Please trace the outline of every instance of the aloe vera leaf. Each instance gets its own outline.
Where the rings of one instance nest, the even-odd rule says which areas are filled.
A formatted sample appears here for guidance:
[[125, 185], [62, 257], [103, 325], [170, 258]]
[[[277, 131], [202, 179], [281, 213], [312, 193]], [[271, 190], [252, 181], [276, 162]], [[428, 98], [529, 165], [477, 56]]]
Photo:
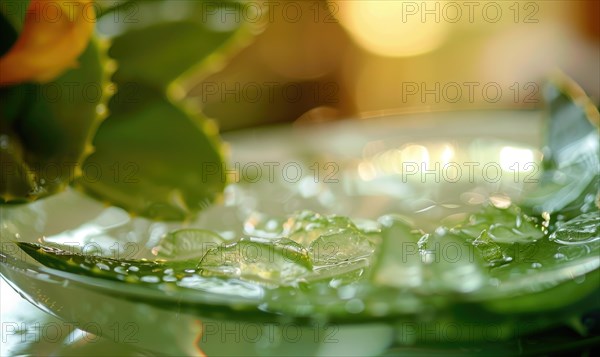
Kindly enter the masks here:
[[545, 153], [544, 160], [546, 170], [565, 165], [577, 157], [568, 156], [568, 150], [591, 134], [598, 134], [598, 110], [577, 84], [565, 76], [556, 76], [549, 81], [545, 88], [544, 94], [549, 113], [549, 121], [546, 132], [546, 145], [549, 150]]
[[176, 281], [189, 274], [186, 270], [194, 271], [197, 261], [176, 262], [136, 260], [121, 260], [91, 255], [85, 255], [64, 250], [32, 243], [18, 242], [17, 244], [20, 248], [37, 261], [47, 267], [65, 272], [108, 280], [121, 281], [131, 283], [147, 283], [152, 284], [162, 282], [169, 282]]
[[[85, 163], [83, 168], [94, 167], [104, 174], [96, 180], [78, 180], [77, 184], [90, 194], [126, 209], [132, 213], [159, 220], [184, 220], [209, 205], [219, 197], [225, 186], [226, 177], [222, 173], [224, 159], [215, 124], [199, 113], [186, 109], [172, 98], [170, 90], [189, 72], [200, 71], [213, 65], [214, 58], [227, 51], [227, 42], [237, 43], [236, 36], [249, 30], [241, 25], [228, 31], [218, 31], [210, 28], [195, 12], [191, 12], [187, 19], [153, 24], [126, 32], [112, 39], [112, 46], [109, 53], [120, 64], [112, 79], [119, 89], [109, 106], [111, 114], [100, 127], [94, 141], [95, 151]], [[120, 169], [119, 175], [113, 174]]]
[[[5, 39], [12, 39], [14, 31], [19, 32], [22, 30], [27, 9], [28, 3], [20, 0], [4, 0], [2, 6], [0, 6], [0, 17], [3, 17], [2, 22], [6, 22], [8, 26], [5, 28], [3, 24], [3, 30], [10, 32], [8, 33], [3, 32], [0, 34], [0, 38], [2, 41], [2, 47], [6, 45]], [[5, 53], [3, 48], [0, 53]], [[10, 41], [16, 40], [16, 35], [14, 39]]]
[[[600, 308], [600, 304], [598, 298], [598, 283], [600, 280], [600, 271], [595, 269], [577, 279], [565, 280], [559, 284], [550, 285], [535, 292], [536, 285], [533, 285], [534, 289], [524, 294], [499, 296], [496, 298], [491, 297], [483, 301], [483, 305], [487, 310], [504, 314], [512, 314], [546, 312], [561, 309], [571, 304], [576, 304], [587, 297], [590, 304], [579, 307], [589, 311]], [[595, 296], [592, 300], [589, 299], [590, 296]]]
[[[106, 61], [103, 46], [93, 39], [78, 60], [79, 66], [69, 70], [52, 82], [44, 84], [25, 83], [0, 89], [0, 99], [2, 106], [0, 113], [0, 137], [5, 144], [0, 146], [0, 151], [3, 158], [2, 168], [3, 176], [0, 180], [0, 203], [14, 203], [25, 202], [50, 195], [64, 189], [72, 179], [81, 174], [81, 162], [90, 151], [90, 142], [93, 134], [99, 123], [106, 115], [105, 103], [110, 93], [105, 66]], [[7, 49], [16, 41], [17, 31], [13, 28], [9, 31], [7, 20], [0, 15], [3, 28], [8, 29], [2, 33], [2, 48]]]
[[225, 185], [225, 181], [221, 176], [222, 158], [213, 141], [207, 134], [200, 123], [194, 121], [180, 108], [165, 98], [146, 103], [136, 111], [122, 113], [114, 112], [100, 129], [94, 141], [97, 150], [85, 161], [84, 170], [97, 168], [97, 172], [105, 173], [93, 180], [84, 176], [76, 183], [84, 188], [86, 192], [100, 199], [124, 208], [133, 213], [156, 219], [173, 220], [182, 220], [205, 207], [218, 197]]
[[562, 76], [556, 78], [547, 85], [545, 91], [547, 104], [549, 108], [549, 121], [546, 136], [546, 143], [544, 162], [545, 171], [537, 188], [527, 194], [522, 203], [526, 209], [535, 214], [540, 214], [545, 211], [551, 214], [559, 212], [567, 218], [572, 218], [582, 212], [597, 209], [598, 186], [600, 179], [600, 139], [597, 126], [600, 119], [599, 111], [580, 88], [568, 78]]
[[237, 32], [219, 32], [208, 29], [204, 24], [192, 21], [182, 21], [156, 24], [143, 29], [129, 31], [114, 39], [109, 55], [118, 61], [119, 67], [112, 79], [118, 83], [137, 82], [141, 84], [165, 90], [168, 85], [189, 69], [195, 66], [218, 49]]
[[[475, 293], [469, 299], [488, 301], [492, 310], [504, 312], [533, 312], [555, 309], [565, 306], [586, 295], [597, 288], [598, 270], [600, 266], [600, 239], [597, 228], [598, 214], [585, 213], [566, 223], [543, 238], [531, 243], [500, 244], [506, 264], [490, 268], [490, 276], [492, 284]], [[546, 295], [550, 301], [540, 304]]]

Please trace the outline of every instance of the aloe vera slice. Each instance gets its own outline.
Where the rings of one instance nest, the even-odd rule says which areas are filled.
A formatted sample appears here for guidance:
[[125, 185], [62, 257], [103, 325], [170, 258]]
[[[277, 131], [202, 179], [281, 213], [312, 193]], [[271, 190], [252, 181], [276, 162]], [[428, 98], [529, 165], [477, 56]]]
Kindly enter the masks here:
[[120, 260], [90, 255], [85, 255], [71, 252], [57, 248], [44, 246], [38, 244], [20, 242], [16, 244], [37, 261], [50, 268], [70, 273], [109, 280], [131, 283], [144, 283], [151, 284], [176, 281], [193, 272], [194, 268], [193, 262], [186, 264], [181, 263], [176, 265], [158, 261], [132, 260]]
[[312, 264], [307, 250], [298, 244], [286, 238], [274, 239], [252, 238], [242, 238], [240, 241], [213, 249], [208, 251], [200, 263], [203, 276], [217, 276], [229, 278], [238, 278], [275, 285], [293, 285], [312, 270]]
[[216, 248], [225, 243], [224, 239], [216, 233], [208, 230], [198, 229], [179, 229], [168, 234], [163, 238], [158, 246], [152, 249], [158, 258], [163, 259], [184, 260], [196, 258], [200, 260], [205, 255], [208, 250]]
[[534, 213], [539, 214], [546, 212], [556, 217], [555, 212], [565, 217], [571, 218], [581, 213], [600, 208], [600, 195], [598, 190], [600, 182], [600, 139], [598, 126], [600, 122], [600, 115], [598, 110], [577, 84], [564, 76], [558, 76], [550, 82], [545, 91], [545, 95], [549, 108], [549, 116], [544, 163], [545, 170], [540, 183], [533, 191], [527, 193], [522, 203], [527, 209]]

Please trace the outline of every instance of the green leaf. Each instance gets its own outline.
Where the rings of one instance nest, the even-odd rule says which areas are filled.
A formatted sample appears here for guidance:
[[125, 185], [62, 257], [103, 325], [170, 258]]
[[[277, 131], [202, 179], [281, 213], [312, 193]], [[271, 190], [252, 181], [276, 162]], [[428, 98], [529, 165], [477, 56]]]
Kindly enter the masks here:
[[[180, 88], [179, 83], [188, 76], [205, 71], [212, 65], [215, 59], [239, 44], [239, 38], [248, 35], [249, 28], [242, 22], [227, 31], [213, 30], [198, 12], [203, 10], [202, 2], [182, 2], [192, 8], [183, 20], [160, 22], [147, 21], [148, 25], [133, 29], [113, 38], [109, 54], [119, 64], [112, 80], [117, 84], [118, 92], [110, 103], [110, 116], [100, 127], [94, 141], [95, 150], [83, 167], [103, 173], [94, 180], [80, 180], [76, 183], [96, 197], [127, 209], [132, 213], [159, 220], [183, 220], [209, 205], [219, 196], [226, 184], [222, 171], [223, 159], [215, 125], [198, 112], [186, 109], [171, 96]], [[139, 4], [139, 6], [161, 6], [159, 1]]]
[[[563, 224], [541, 239], [528, 243], [498, 244], [505, 264], [492, 266], [490, 270], [490, 276], [496, 282], [473, 295], [489, 302], [495, 311], [532, 312], [559, 308], [567, 305], [584, 296], [594, 289], [589, 282], [597, 277], [600, 264], [598, 257], [600, 253], [600, 239], [598, 229], [598, 212], [583, 214], [570, 221]], [[550, 302], [539, 303], [547, 297]], [[591, 284], [597, 286], [597, 281]]]
[[[175, 81], [179, 84], [190, 77], [207, 75], [220, 65], [230, 54], [248, 43], [258, 31], [262, 29], [262, 25], [253, 21], [247, 21], [248, 17], [243, 15], [248, 11], [243, 1], [224, 0], [212, 1], [201, 0], [196, 1], [138, 0], [136, 1], [122, 1], [113, 7], [108, 7], [102, 15], [107, 17], [100, 20], [99, 31], [103, 34], [103, 27], [108, 27], [105, 35], [111, 38], [113, 43], [109, 54], [118, 61], [119, 66], [113, 80], [120, 84], [133, 82], [163, 92]], [[226, 11], [226, 16], [220, 11]]]
[[[600, 278], [600, 270], [596, 269], [580, 275], [577, 279], [568, 279], [564, 274], [557, 277], [555, 282], [538, 280], [531, 278], [528, 282], [523, 281], [519, 281], [522, 285], [520, 294], [504, 294], [495, 299], [493, 298], [487, 299], [484, 303], [485, 308], [491, 311], [499, 313], [517, 315], [515, 314], [526, 313], [530, 314], [538, 312], [552, 313], [571, 304], [577, 304], [587, 297], [594, 297], [588, 304], [578, 308], [588, 312], [600, 308], [600, 300], [598, 300], [598, 282]], [[546, 276], [554, 274], [551, 270]], [[510, 288], [516, 285], [511, 283]], [[527, 288], [527, 282], [531, 283]]]
[[125, 83], [132, 82], [165, 90], [168, 85], [185, 72], [192, 68], [220, 47], [236, 33], [234, 32], [217, 32], [211, 30], [201, 23], [190, 21], [182, 21], [156, 24], [143, 29], [129, 31], [114, 39], [109, 55], [118, 61], [119, 67], [112, 79], [117, 83]]
[[209, 205], [223, 190], [225, 182], [220, 173], [222, 159], [213, 139], [204, 128], [202, 123], [193, 119], [181, 109], [165, 98], [149, 101], [136, 110], [123, 113], [115, 111], [101, 127], [94, 140], [96, 151], [85, 161], [84, 170], [101, 174], [91, 177], [83, 177], [77, 182], [89, 193], [112, 204], [126, 208], [131, 212], [156, 219], [181, 220]]
[[[503, 209], [492, 206], [485, 207], [480, 213], [473, 214], [470, 218], [471, 224], [476, 226], [483, 227], [487, 231], [487, 235], [490, 240], [497, 243], [532, 243], [544, 237], [544, 232], [541, 226], [532, 218], [523, 213], [521, 209], [515, 205], [512, 205], [507, 208]], [[476, 241], [482, 242], [485, 238], [480, 236]]]
[[486, 284], [489, 277], [484, 268], [483, 260], [462, 237], [440, 226], [435, 232], [424, 236], [419, 240], [420, 251], [423, 258], [424, 266], [422, 286], [427, 293], [440, 293], [444, 294], [455, 293], [470, 293], [479, 289]]
[[598, 111], [590, 100], [576, 84], [566, 77], [557, 77], [547, 83], [544, 93], [549, 113], [549, 121], [546, 136], [547, 151], [544, 158], [546, 169], [565, 166], [578, 159], [572, 151], [574, 145], [589, 136], [598, 133], [598, 129], [592, 124], [592, 120], [598, 120]]
[[[3, 0], [2, 5], [0, 8], [0, 16], [4, 19], [1, 21], [7, 21], [7, 23], [10, 27], [11, 32], [15, 30], [19, 33], [21, 31], [24, 23], [24, 19], [26, 14], [29, 3], [29, 1], [17, 0]], [[4, 42], [6, 34], [3, 32], [8, 30], [3, 26], [4, 31], [0, 34], [2, 41], [2, 47], [6, 43]]]
[[544, 237], [544, 227], [533, 218], [523, 213], [521, 209], [516, 205], [512, 205], [506, 208], [498, 208], [490, 204], [488, 204], [479, 211], [470, 215], [467, 221], [451, 229], [452, 233], [460, 235], [464, 241], [469, 243], [473, 246], [480, 257], [491, 267], [497, 266], [510, 262], [513, 257], [506, 255], [507, 247], [513, 247], [528, 246], [528, 244], [536, 242]]
[[552, 214], [560, 211], [563, 216], [569, 218], [596, 208], [594, 202], [598, 194], [598, 187], [600, 179], [600, 138], [597, 127], [600, 116], [597, 109], [583, 91], [576, 84], [566, 77], [559, 77], [547, 85], [545, 92], [549, 108], [549, 117], [544, 162], [545, 171], [538, 187], [527, 194], [523, 202], [528, 211], [538, 214], [545, 212]]
[[90, 150], [90, 141], [96, 128], [106, 111], [104, 103], [110, 91], [104, 67], [105, 63], [102, 47], [93, 39], [78, 60], [79, 66], [68, 71], [53, 81], [45, 84], [27, 83], [0, 89], [0, 99], [3, 104], [0, 113], [0, 155], [3, 159], [3, 173], [0, 179], [0, 202], [22, 202], [47, 196], [60, 191], [72, 180], [81, 173], [81, 162]]
[[4, 134], [0, 136], [0, 162], [2, 166], [2, 173], [0, 176], [0, 186], [2, 189], [0, 201], [3, 199], [10, 202], [17, 202], [25, 199], [36, 185], [36, 179], [32, 169], [23, 161], [23, 150], [18, 140], [13, 140], [14, 136]]
[[[128, 260], [119, 260], [91, 255], [85, 255], [68, 251], [58, 248], [50, 247], [32, 243], [17, 242], [17, 245], [30, 256], [47, 267], [69, 273], [115, 281], [122, 281], [130, 283], [153, 283], [162, 282], [165, 276], [172, 276], [176, 278], [180, 278], [186, 274], [180, 267], [181, 265], [176, 266], [177, 270], [166, 262], [156, 261]], [[193, 269], [195, 264], [189, 263], [188, 268]]]

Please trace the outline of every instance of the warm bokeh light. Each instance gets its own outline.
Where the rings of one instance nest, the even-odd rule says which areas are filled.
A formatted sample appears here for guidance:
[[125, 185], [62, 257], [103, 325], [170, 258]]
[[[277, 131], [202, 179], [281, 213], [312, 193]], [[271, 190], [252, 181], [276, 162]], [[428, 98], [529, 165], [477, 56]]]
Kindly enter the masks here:
[[[219, 71], [206, 77], [201, 72], [185, 94], [207, 115], [217, 119], [222, 131], [276, 123], [297, 121], [302, 124], [378, 115], [384, 112], [411, 112], [512, 109], [534, 109], [542, 106], [541, 89], [543, 79], [557, 68], [571, 77], [582, 86], [596, 103], [600, 97], [600, 68], [598, 64], [600, 31], [595, 24], [594, 1], [476, 1], [332, 0], [302, 1], [286, 0], [279, 2], [265, 2], [272, 5], [266, 29]], [[302, 95], [292, 100], [286, 96], [289, 88]], [[252, 95], [257, 87], [263, 91], [261, 96]]]
[[416, 164], [423, 168], [428, 169], [430, 165], [430, 153], [427, 147], [422, 145], [414, 144], [408, 144], [401, 149], [402, 155], [401, 155], [403, 163], [407, 163]]
[[[429, 14], [421, 9], [423, 4], [412, 1], [335, 1], [336, 6], [339, 6], [339, 21], [349, 32], [357, 43], [365, 49], [375, 54], [383, 56], [398, 57], [412, 56], [426, 53], [435, 49], [444, 41], [449, 31], [448, 22], [437, 19], [434, 13]], [[445, 1], [437, 1], [427, 6], [434, 10], [444, 5]]]
[[453, 157], [454, 157], [455, 153], [454, 147], [451, 145], [446, 145], [443, 150], [441, 154], [441, 162], [442, 164], [446, 164], [450, 162]]

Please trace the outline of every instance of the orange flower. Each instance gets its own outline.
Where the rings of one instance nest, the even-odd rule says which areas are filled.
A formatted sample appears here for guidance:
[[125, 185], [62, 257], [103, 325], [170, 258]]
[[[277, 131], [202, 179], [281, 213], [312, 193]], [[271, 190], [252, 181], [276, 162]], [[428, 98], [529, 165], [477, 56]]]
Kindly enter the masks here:
[[31, 0], [26, 15], [22, 32], [14, 45], [7, 54], [0, 58], [0, 85], [9, 85], [27, 81], [46, 82], [58, 77], [62, 72], [77, 65], [77, 58], [85, 49], [93, 32], [96, 19], [94, 7], [91, 0]]

